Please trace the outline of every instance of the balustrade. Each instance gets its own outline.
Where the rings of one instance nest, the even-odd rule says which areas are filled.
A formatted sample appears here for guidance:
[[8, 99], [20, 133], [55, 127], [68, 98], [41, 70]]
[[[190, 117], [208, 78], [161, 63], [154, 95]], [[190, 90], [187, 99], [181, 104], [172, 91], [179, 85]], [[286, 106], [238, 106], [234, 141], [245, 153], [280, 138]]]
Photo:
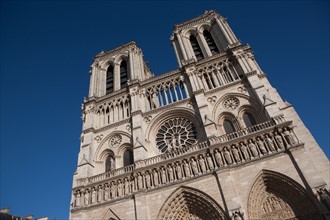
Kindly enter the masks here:
[[285, 120], [277, 117], [277, 120], [268, 121], [243, 130], [240, 134], [247, 135], [253, 133], [255, 134], [244, 139], [237, 135], [235, 139], [230, 139], [230, 134], [214, 138], [213, 143], [203, 142], [184, 148], [173, 149], [172, 151], [141, 161], [137, 164], [113, 170], [109, 172], [91, 177], [77, 180], [77, 186], [74, 190], [75, 202], [74, 204], [76, 208], [90, 205], [109, 200], [119, 199], [138, 191], [163, 186], [175, 181], [180, 181], [206, 174], [218, 169], [225, 169], [226, 167], [235, 166], [273, 154], [278, 152], [282, 152], [286, 149], [297, 145], [299, 142], [292, 129], [285, 124], [277, 124], [276, 121]]

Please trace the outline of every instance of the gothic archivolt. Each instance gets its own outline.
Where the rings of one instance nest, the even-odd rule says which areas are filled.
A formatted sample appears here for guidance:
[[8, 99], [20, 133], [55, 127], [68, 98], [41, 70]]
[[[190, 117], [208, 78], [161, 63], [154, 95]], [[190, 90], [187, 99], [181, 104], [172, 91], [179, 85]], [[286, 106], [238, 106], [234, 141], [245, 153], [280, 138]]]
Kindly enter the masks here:
[[167, 199], [160, 210], [157, 219], [178, 220], [184, 220], [188, 219], [197, 220], [219, 220], [226, 219], [223, 210], [216, 201], [209, 196], [205, 193], [196, 189], [188, 187], [181, 187], [172, 193]]
[[251, 188], [248, 198], [248, 203], [247, 203], [249, 219], [267, 219], [271, 220], [280, 219], [302, 219], [311, 220], [322, 219], [313, 200], [308, 195], [307, 191], [299, 184], [292, 179], [282, 174], [273, 171], [263, 170], [257, 177]]
[[96, 149], [94, 156], [94, 161], [102, 161], [103, 152], [111, 150], [115, 155], [116, 156], [118, 156], [122, 150], [121, 151], [123, 145], [130, 145], [131, 143], [131, 137], [128, 133], [120, 131], [115, 131], [106, 136], [99, 145]]

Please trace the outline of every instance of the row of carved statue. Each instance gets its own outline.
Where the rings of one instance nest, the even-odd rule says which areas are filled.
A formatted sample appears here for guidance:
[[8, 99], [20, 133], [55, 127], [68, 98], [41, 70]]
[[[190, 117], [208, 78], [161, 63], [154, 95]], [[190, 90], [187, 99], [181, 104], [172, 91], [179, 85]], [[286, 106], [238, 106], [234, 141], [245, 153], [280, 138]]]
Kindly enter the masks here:
[[144, 171], [136, 172], [128, 176], [107, 182], [100, 185], [79, 189], [74, 192], [75, 198], [75, 207], [79, 207], [119, 198], [130, 194], [137, 191], [154, 188], [163, 185], [189, 178], [196, 177], [203, 174], [212, 172], [212, 171], [222, 167], [234, 165], [258, 158], [277, 151], [282, 151], [287, 147], [293, 146], [297, 143], [296, 138], [292, 131], [288, 127], [284, 129], [270, 132], [252, 139], [250, 139], [246, 142], [242, 141], [234, 144], [219, 147], [204, 153], [186, 158]]

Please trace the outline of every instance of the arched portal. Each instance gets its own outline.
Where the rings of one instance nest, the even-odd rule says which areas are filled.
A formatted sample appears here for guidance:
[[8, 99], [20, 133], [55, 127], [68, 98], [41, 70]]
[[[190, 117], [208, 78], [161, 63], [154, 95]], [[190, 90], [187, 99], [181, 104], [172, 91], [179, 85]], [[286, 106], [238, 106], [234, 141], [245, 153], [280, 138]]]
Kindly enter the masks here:
[[210, 197], [204, 193], [198, 190], [191, 188], [185, 187], [181, 187], [172, 194], [166, 201], [162, 207], [158, 215], [157, 219], [176, 220], [221, 220], [226, 219], [224, 212], [220, 206]]
[[292, 179], [282, 174], [267, 170], [263, 170], [256, 179], [251, 189], [248, 199], [248, 213], [249, 219], [283, 220], [287, 219], [312, 220], [322, 219], [321, 215], [313, 201], [308, 195], [307, 192], [302, 186]]

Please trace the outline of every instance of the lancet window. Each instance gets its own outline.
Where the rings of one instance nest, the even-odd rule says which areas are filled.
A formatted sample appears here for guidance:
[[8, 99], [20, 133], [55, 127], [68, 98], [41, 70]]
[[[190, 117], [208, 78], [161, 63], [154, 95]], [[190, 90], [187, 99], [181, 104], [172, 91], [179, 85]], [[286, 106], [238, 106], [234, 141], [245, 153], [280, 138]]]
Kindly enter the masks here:
[[203, 33], [204, 37], [209, 48], [212, 54], [213, 55], [219, 53], [219, 50], [210, 32], [206, 30], [204, 30]]
[[133, 152], [132, 150], [128, 149], [126, 150], [125, 151], [123, 155], [123, 165], [126, 166], [132, 165], [134, 163]]
[[225, 119], [223, 123], [223, 126], [226, 133], [230, 133], [235, 132], [235, 128], [233, 124], [230, 120], [226, 119]]
[[113, 92], [114, 76], [114, 70], [113, 65], [111, 65], [107, 68], [106, 81], [106, 92], [107, 94]]
[[128, 76], [127, 64], [125, 60], [123, 60], [120, 64], [120, 82], [121, 88], [123, 88], [127, 86]]
[[246, 127], [250, 127], [257, 124], [255, 119], [254, 117], [251, 113], [247, 112], [246, 111], [243, 115], [243, 120], [246, 126]]
[[190, 35], [190, 42], [195, 55], [197, 60], [200, 60], [204, 58], [200, 45], [199, 45], [197, 40], [195, 36], [194, 35]]

